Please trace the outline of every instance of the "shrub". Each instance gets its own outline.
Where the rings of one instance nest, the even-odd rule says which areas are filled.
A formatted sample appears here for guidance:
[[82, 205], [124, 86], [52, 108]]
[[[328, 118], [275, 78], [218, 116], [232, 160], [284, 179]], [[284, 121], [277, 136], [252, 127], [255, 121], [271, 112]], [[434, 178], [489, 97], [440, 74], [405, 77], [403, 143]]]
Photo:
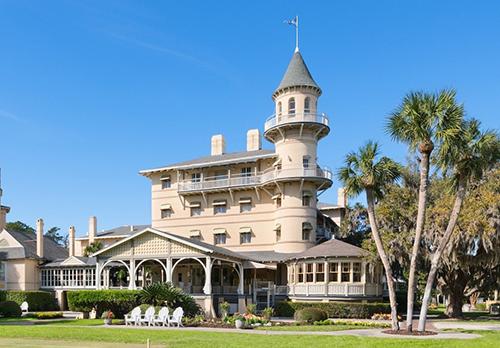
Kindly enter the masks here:
[[130, 312], [133, 308], [139, 304], [139, 291], [133, 290], [81, 290], [77, 291], [71, 291], [67, 293], [68, 304], [70, 311], [89, 312], [95, 307], [97, 317], [101, 316], [104, 311], [110, 310], [115, 314], [117, 318], [123, 318], [123, 314]]
[[223, 319], [224, 318], [227, 317], [230, 309], [230, 304], [226, 301], [220, 304], [221, 315]]
[[11, 318], [17, 317], [21, 317], [22, 312], [19, 305], [16, 302], [12, 301], [4, 301], [0, 302], [0, 316], [5, 317], [13, 317]]
[[278, 303], [275, 307], [275, 315], [283, 317], [292, 317], [296, 311], [306, 308], [312, 307], [321, 309], [327, 313], [328, 317], [333, 318], [343, 318], [366, 319], [370, 319], [374, 313], [390, 313], [390, 305], [386, 303], [378, 303], [332, 302], [297, 302], [285, 301]]
[[246, 313], [251, 314], [255, 314], [256, 312], [256, 304], [248, 304], [246, 307]]
[[274, 310], [272, 307], [267, 307], [262, 310], [262, 315], [264, 319], [270, 320], [273, 314]]
[[139, 296], [141, 303], [145, 303], [157, 306], [166, 305], [173, 310], [177, 307], [182, 307], [186, 316], [191, 317], [201, 313], [201, 309], [192, 296], [183, 292], [181, 288], [177, 288], [170, 283], [154, 283], [151, 285], [146, 287], [140, 291]]
[[327, 313], [323, 310], [318, 308], [311, 307], [307, 308], [306, 308], [296, 311], [294, 315], [294, 319], [298, 321], [311, 323], [321, 321], [323, 321], [327, 319]]
[[53, 311], [59, 309], [54, 294], [50, 292], [42, 291], [15, 291], [9, 290], [3, 292], [3, 295], [0, 294], [0, 300], [2, 300], [2, 296], [5, 296], [4, 300], [16, 302], [19, 306], [24, 302], [28, 303], [30, 311]]
[[30, 317], [42, 320], [47, 319], [52, 319], [63, 318], [63, 313], [61, 312], [53, 311], [51, 312], [38, 312], [30, 313], [29, 317]]

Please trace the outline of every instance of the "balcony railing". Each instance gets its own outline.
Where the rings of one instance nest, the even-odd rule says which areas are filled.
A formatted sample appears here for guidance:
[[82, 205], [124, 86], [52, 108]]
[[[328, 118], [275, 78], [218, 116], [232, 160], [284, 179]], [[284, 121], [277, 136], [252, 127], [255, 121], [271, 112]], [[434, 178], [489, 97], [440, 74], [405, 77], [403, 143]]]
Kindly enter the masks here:
[[304, 283], [302, 284], [293, 284], [288, 286], [288, 296], [332, 296], [347, 297], [354, 296], [352, 297], [367, 296], [381, 296], [383, 293], [382, 284], [370, 284], [334, 283], [325, 284], [325, 283], [315, 284]]
[[332, 180], [332, 172], [327, 168], [318, 168], [291, 168], [275, 169], [273, 168], [256, 174], [248, 175], [220, 176], [212, 177], [207, 177], [202, 180], [196, 181], [188, 180], [179, 182], [178, 187], [178, 192], [200, 191], [205, 190], [222, 189], [236, 187], [255, 186], [264, 184], [271, 181], [288, 178], [304, 178], [322, 178]]
[[321, 114], [313, 113], [294, 113], [296, 114], [291, 114], [277, 115], [275, 114], [271, 116], [266, 120], [264, 130], [267, 131], [272, 128], [276, 126], [285, 124], [302, 122], [313, 123], [317, 123], [322, 124], [329, 127], [329, 120], [326, 114], [322, 113]]

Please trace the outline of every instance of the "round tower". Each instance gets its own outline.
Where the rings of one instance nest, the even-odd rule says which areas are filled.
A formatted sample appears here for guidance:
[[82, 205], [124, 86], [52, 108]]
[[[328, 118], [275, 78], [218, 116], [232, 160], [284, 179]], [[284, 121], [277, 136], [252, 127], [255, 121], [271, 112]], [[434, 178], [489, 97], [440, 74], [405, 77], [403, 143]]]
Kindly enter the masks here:
[[275, 103], [275, 114], [268, 118], [265, 124], [265, 138], [275, 144], [275, 150], [278, 156], [269, 176], [274, 184], [275, 197], [280, 200], [275, 213], [276, 229], [277, 236], [275, 247], [276, 252], [292, 253], [304, 251], [313, 245], [316, 239], [316, 231], [317, 211], [316, 206], [318, 190], [323, 190], [328, 188], [332, 185], [331, 174], [329, 170], [319, 167], [317, 159], [317, 149], [318, 141], [327, 135], [330, 130], [327, 115], [317, 112], [317, 103], [322, 91], [312, 77], [302, 57], [300, 51], [296, 50], [289, 64], [286, 72], [280, 84], [272, 96]]

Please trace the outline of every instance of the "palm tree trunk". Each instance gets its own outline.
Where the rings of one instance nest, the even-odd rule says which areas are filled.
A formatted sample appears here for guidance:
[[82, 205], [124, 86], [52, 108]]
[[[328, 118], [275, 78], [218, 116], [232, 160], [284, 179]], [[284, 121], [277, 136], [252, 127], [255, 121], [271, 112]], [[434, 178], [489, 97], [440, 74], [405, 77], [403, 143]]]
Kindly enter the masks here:
[[418, 331], [425, 331], [425, 327], [428, 307], [430, 301], [431, 293], [442, 255], [446, 248], [456, 225], [466, 193], [467, 182], [464, 177], [460, 177], [454, 204], [446, 230], [439, 243], [436, 251], [432, 257], [430, 272], [429, 272], [426, 285], [419, 318]]
[[386, 278], [389, 294], [390, 305], [391, 309], [391, 324], [392, 330], [397, 331], [399, 330], [399, 324], [397, 316], [397, 308], [396, 295], [394, 283], [391, 266], [386, 252], [383, 245], [378, 229], [378, 227], [375, 216], [374, 202], [374, 198], [373, 193], [371, 189], [366, 189], [367, 205], [367, 209], [372, 235], [376, 245], [377, 251], [381, 259], [382, 263], [384, 267]]
[[412, 250], [409, 273], [407, 300], [407, 331], [412, 332], [413, 313], [416, 287], [416, 276], [417, 260], [419, 253], [420, 244], [425, 218], [428, 183], [428, 175], [430, 163], [430, 152], [421, 152], [422, 156], [420, 166], [420, 184], [418, 202], [418, 209], [416, 225], [415, 237]]

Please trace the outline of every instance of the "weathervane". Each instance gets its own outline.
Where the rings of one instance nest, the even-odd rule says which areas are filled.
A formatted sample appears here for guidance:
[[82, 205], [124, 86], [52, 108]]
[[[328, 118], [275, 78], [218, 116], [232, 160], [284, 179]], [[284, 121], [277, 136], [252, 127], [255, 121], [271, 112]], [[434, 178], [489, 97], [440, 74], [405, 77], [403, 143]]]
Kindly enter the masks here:
[[296, 38], [296, 45], [295, 52], [298, 52], [299, 50], [299, 20], [298, 16], [295, 16], [293, 19], [284, 21], [284, 23], [295, 26]]

